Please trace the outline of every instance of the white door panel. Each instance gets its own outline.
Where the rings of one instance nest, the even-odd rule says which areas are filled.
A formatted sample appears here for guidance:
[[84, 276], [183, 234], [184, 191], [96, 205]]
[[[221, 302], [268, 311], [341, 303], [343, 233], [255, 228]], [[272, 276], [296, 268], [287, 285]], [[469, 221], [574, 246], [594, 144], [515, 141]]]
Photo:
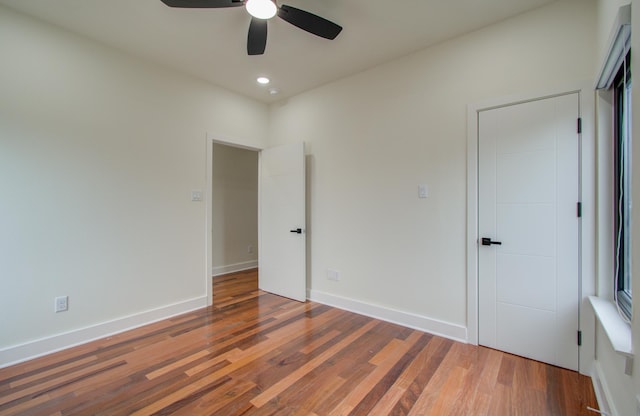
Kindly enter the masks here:
[[526, 105], [528, 113], [524, 113], [519, 105], [514, 105], [503, 107], [498, 109], [501, 115], [504, 119], [496, 121], [501, 122], [501, 129], [503, 133], [500, 137], [496, 137], [497, 143], [500, 153], [504, 154], [515, 153], [525, 153], [543, 150], [554, 150], [556, 147], [556, 128], [540, 123], [540, 120], [552, 120], [555, 116], [555, 109], [547, 105], [546, 100], [530, 101], [521, 105]]
[[[497, 154], [497, 202], [502, 204], [509, 203], [548, 203], [555, 202], [555, 184], [556, 180], [555, 157], [555, 151], [533, 151], [519, 153]], [[533, 177], [537, 179], [534, 181], [528, 180]]]
[[542, 310], [504, 303], [497, 303], [497, 336], [496, 343], [498, 349], [547, 363], [556, 363], [556, 343], [550, 340], [557, 338], [555, 323], [555, 313], [547, 310]]
[[555, 309], [556, 280], [555, 276], [556, 262], [552, 257], [546, 257], [504, 254], [498, 253], [497, 258], [496, 285], [496, 301], [501, 302], [510, 302], [527, 307], [551, 311]]
[[[304, 143], [295, 143], [263, 150], [260, 155], [260, 224], [259, 289], [299, 301], [306, 301], [306, 257], [305, 210], [305, 186]], [[300, 229], [301, 233], [291, 231]]]
[[496, 204], [496, 234], [503, 242], [499, 252], [536, 256], [553, 256], [556, 251], [555, 236], [556, 232], [555, 215], [555, 207], [551, 204], [539, 204]]
[[574, 370], [578, 369], [578, 348], [576, 340], [579, 307], [578, 278], [578, 219], [575, 212], [578, 199], [578, 135], [576, 129], [578, 114], [578, 94], [560, 96], [479, 112], [478, 216], [478, 236], [500, 241], [502, 245], [478, 246], [479, 293], [479, 340], [480, 344]]

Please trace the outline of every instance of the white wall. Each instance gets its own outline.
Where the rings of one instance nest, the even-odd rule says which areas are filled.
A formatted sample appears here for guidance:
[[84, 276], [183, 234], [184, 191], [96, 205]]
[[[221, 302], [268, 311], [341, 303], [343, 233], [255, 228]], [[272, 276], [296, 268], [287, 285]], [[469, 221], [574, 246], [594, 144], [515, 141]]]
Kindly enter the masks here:
[[[213, 163], [212, 185], [213, 189], [212, 210], [213, 240], [213, 275], [245, 269], [249, 267], [257, 267], [258, 253], [258, 152], [213, 143]], [[250, 245], [252, 253], [247, 252]]]
[[[103, 327], [109, 331], [188, 308], [206, 305], [205, 202], [191, 202], [191, 189], [205, 190], [206, 133], [211, 133], [261, 148], [265, 140], [268, 115], [266, 106], [205, 83], [169, 72], [72, 34], [0, 7], [0, 222], [0, 365], [104, 333], [100, 329], [65, 338], [65, 333], [129, 317], [119, 324]], [[54, 296], [69, 295], [69, 312], [54, 314]], [[46, 339], [30, 349], [23, 346], [41, 338]]]
[[[635, 359], [633, 371], [631, 376], [624, 374], [625, 360], [613, 350], [609, 341], [601, 326], [598, 323], [596, 334], [596, 372], [603, 386], [609, 404], [614, 415], [634, 415], [636, 411], [636, 395], [640, 395], [640, 360]], [[611, 147], [611, 129], [607, 127], [610, 122], [611, 99], [600, 93], [597, 97], [599, 126], [598, 130], [599, 154], [599, 199], [610, 200], [612, 194], [610, 189]], [[612, 243], [610, 223], [612, 219], [611, 208], [605, 204], [601, 204], [598, 216], [600, 235], [598, 241], [598, 274], [597, 278], [599, 295], [608, 299], [612, 298], [612, 289], [613, 261], [611, 257]], [[628, 0], [599, 0], [597, 8], [598, 58], [595, 68], [596, 73], [600, 69], [609, 45], [610, 36], [619, 7], [631, 2]], [[640, 2], [632, 1], [632, 51], [640, 51]], [[634, 209], [632, 213], [632, 241], [633, 259], [640, 258], [640, 218], [638, 210]], [[640, 127], [640, 86], [634, 81], [632, 95], [632, 125]], [[640, 307], [640, 299], [636, 295], [633, 302], [634, 318], [631, 325], [634, 346], [640, 345], [640, 325], [637, 312]], [[637, 201], [640, 197], [640, 169], [633, 168], [633, 199]], [[633, 287], [640, 288], [640, 273], [637, 261], [632, 261]], [[632, 79], [637, 78], [640, 62], [637, 55], [632, 52]], [[640, 167], [640, 156], [638, 146], [634, 146], [632, 164]], [[634, 141], [640, 133], [639, 129], [633, 128]]]
[[[455, 336], [458, 327], [466, 328], [466, 125], [467, 105], [508, 95], [559, 89], [593, 78], [596, 13], [595, 1], [561, 1], [325, 86], [271, 106], [269, 140], [273, 144], [302, 140], [307, 143], [309, 184], [309, 237], [312, 297], [344, 298], [424, 318], [433, 323], [443, 322], [451, 326], [448, 335]], [[342, 281], [335, 282], [325, 279], [327, 267], [342, 271]], [[430, 194], [428, 199], [418, 199], [418, 184], [428, 184]]]

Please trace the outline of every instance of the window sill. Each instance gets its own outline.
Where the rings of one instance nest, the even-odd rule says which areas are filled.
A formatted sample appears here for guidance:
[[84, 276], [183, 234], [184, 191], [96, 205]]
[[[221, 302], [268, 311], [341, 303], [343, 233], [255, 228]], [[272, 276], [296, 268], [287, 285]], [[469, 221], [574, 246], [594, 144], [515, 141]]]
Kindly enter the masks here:
[[610, 301], [594, 296], [588, 298], [596, 316], [608, 338], [615, 352], [626, 357], [625, 373], [630, 374], [634, 356], [632, 342], [632, 333], [630, 325], [621, 318], [615, 305]]

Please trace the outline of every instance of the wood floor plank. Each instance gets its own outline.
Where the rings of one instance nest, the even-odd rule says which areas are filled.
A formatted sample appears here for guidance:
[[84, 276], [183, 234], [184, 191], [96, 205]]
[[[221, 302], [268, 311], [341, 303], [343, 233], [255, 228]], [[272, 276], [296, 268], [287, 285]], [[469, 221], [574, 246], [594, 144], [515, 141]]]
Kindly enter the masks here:
[[[281, 338], [267, 344], [263, 343], [259, 344], [260, 348], [250, 349], [249, 353], [243, 354], [245, 352], [238, 350], [234, 350], [229, 353], [235, 355], [233, 361], [226, 360], [226, 356], [224, 359], [228, 364], [199, 380], [185, 387], [142, 409], [133, 415], [151, 414], [171, 405], [175, 402], [182, 400], [205, 387], [226, 376], [237, 369], [249, 364], [263, 355], [283, 344], [289, 342], [289, 338]], [[187, 375], [190, 376], [197, 374], [197, 372], [187, 371]], [[223, 357], [218, 358], [223, 360]]]
[[511, 387], [513, 382], [514, 372], [515, 367], [516, 363], [516, 357], [509, 355], [504, 355], [501, 363], [500, 370], [498, 374], [498, 383], [502, 384], [506, 386]]
[[74, 372], [64, 376], [65, 377], [51, 379], [45, 382], [36, 384], [24, 389], [18, 389], [12, 393], [4, 395], [0, 397], [0, 406], [6, 405], [12, 402], [21, 401], [27, 399], [35, 398], [41, 395], [45, 394], [54, 389], [80, 382], [98, 373], [112, 368], [116, 366], [126, 365], [126, 362], [119, 358], [115, 358]]
[[305, 343], [305, 345], [299, 350], [303, 354], [309, 354], [321, 346], [326, 344], [334, 339], [342, 333], [336, 330], [331, 330], [322, 336], [318, 338], [313, 341]]
[[[10, 408], [11, 414], [23, 414], [42, 404], [48, 403], [52, 398], [48, 395], [44, 394], [26, 401], [14, 405]], [[2, 411], [0, 411], [0, 414], [9, 414]]]
[[176, 369], [182, 367], [199, 359], [210, 354], [210, 350], [201, 350], [191, 355], [161, 368], [153, 371], [145, 376], [151, 380], [155, 378], [159, 377]]
[[[512, 392], [505, 384], [497, 384], [491, 397], [491, 400], [489, 414], [497, 416], [509, 416], [514, 414], [512, 406]], [[563, 413], [548, 413], [552, 415]]]
[[422, 334], [419, 341], [408, 351], [396, 365], [394, 369], [385, 375], [386, 381], [380, 383], [371, 390], [363, 401], [358, 404], [356, 411], [382, 415], [390, 414], [395, 406], [405, 393], [408, 388], [418, 375], [421, 359], [420, 354], [427, 350], [426, 347], [433, 337], [428, 334]]
[[430, 408], [429, 413], [436, 415], [451, 415], [455, 413], [460, 405], [459, 400], [460, 397], [463, 392], [462, 387], [469, 371], [459, 366], [455, 366], [447, 375], [445, 383], [442, 386], [441, 390], [432, 406]]
[[[482, 362], [482, 369], [478, 385], [478, 389], [480, 393], [484, 393], [488, 395], [492, 394], [498, 381], [498, 376], [501, 365], [502, 358], [504, 354], [496, 350], [480, 347], [478, 353], [478, 357]], [[545, 380], [546, 378], [546, 372], [545, 374]]]
[[0, 370], [0, 416], [17, 415], [159, 415], [284, 416], [368, 415], [501, 416], [591, 415], [586, 406], [598, 408], [590, 379], [574, 372], [482, 347], [468, 345], [312, 302], [300, 303], [257, 290], [258, 271], [254, 269], [214, 278], [212, 306]]
[[[537, 409], [545, 406], [545, 397], [543, 390], [537, 388], [536, 383], [536, 374], [532, 365], [533, 361], [517, 360], [515, 362], [513, 376], [513, 388], [514, 396], [519, 398], [517, 402], [516, 409], [523, 414], [529, 414]], [[579, 414], [580, 412], [573, 411], [568, 414]]]
[[[352, 388], [347, 397], [329, 414], [334, 416], [350, 414], [362, 401], [378, 384], [384, 377], [398, 362], [420, 338], [421, 334], [415, 331], [407, 340], [401, 341], [394, 339], [369, 361], [369, 362], [377, 367], [361, 382]], [[369, 409], [361, 409], [357, 412], [364, 415]], [[374, 398], [376, 402], [379, 397]]]
[[[406, 347], [398, 349], [405, 352], [397, 360], [390, 357], [387, 361], [381, 362], [376, 371], [380, 371], [383, 375], [377, 381], [376, 385], [372, 387], [358, 403], [353, 406], [352, 414], [371, 414], [378, 403], [393, 386], [397, 385], [402, 375], [422, 349], [423, 350], [432, 337], [415, 330], [404, 342]], [[388, 403], [389, 411], [392, 406]], [[384, 414], [388, 414], [387, 410]]]
[[484, 374], [488, 355], [479, 353], [479, 350], [472, 346], [457, 343], [452, 346], [450, 353], [470, 358], [468, 365], [460, 365], [459, 368], [465, 370], [465, 376], [457, 390], [459, 394], [456, 399], [459, 404], [453, 408], [451, 414], [454, 415], [465, 416], [471, 414], [487, 414], [489, 407], [488, 395], [483, 393], [479, 387]]
[[447, 356], [454, 342], [440, 338], [433, 338], [424, 350], [426, 356], [422, 362], [418, 362], [420, 366], [420, 370], [416, 378], [407, 389], [405, 394], [394, 408], [391, 414], [399, 414], [406, 415], [411, 413], [422, 396], [426, 388], [430, 385], [431, 381], [440, 368], [441, 364]]
[[[290, 403], [297, 408], [292, 414], [305, 414], [303, 409], [312, 409], [315, 414], [326, 415], [330, 409], [334, 407], [348, 394], [350, 385], [357, 383], [369, 373], [358, 369], [363, 362], [371, 369], [368, 359], [375, 353], [365, 353], [354, 356], [353, 351], [361, 352], [364, 345], [369, 346], [373, 352], [382, 349], [382, 345], [372, 345], [369, 337], [373, 336], [373, 330], [371, 330], [325, 361], [319, 366], [310, 371], [289, 388], [277, 396], [277, 400], [272, 400], [251, 415], [266, 415], [283, 410], [281, 403]], [[341, 327], [347, 335], [369, 321], [360, 319], [346, 319], [341, 321]], [[323, 353], [334, 344], [328, 344], [316, 350], [307, 358], [311, 360]], [[263, 375], [259, 372], [257, 376], [262, 380]]]
[[300, 407], [292, 414], [301, 416], [311, 414], [315, 414], [313, 411], [321, 402], [335, 393], [339, 389], [345, 388], [346, 379], [339, 377], [328, 377], [326, 383], [320, 383], [318, 388], [311, 387], [314, 385], [309, 383], [308, 387], [300, 389], [296, 392], [296, 396], [291, 397], [294, 404], [296, 401], [300, 403]]
[[222, 387], [209, 393], [200, 400], [194, 402], [176, 411], [172, 414], [189, 416], [198, 415], [215, 415], [217, 411], [233, 402], [237, 397], [249, 392], [257, 386], [253, 383], [245, 380], [233, 380]]
[[306, 364], [290, 374], [250, 401], [255, 407], [260, 407], [296, 382], [310, 371], [320, 365], [343, 348], [368, 331], [377, 324], [374, 320], [367, 324], [351, 334], [340, 342], [336, 344]]
[[95, 356], [89, 356], [89, 357], [68, 363], [30, 376], [21, 378], [8, 384], [10, 388], [14, 389], [36, 382], [44, 380], [50, 377], [62, 375], [65, 371], [76, 369], [86, 364], [95, 362], [98, 358]]

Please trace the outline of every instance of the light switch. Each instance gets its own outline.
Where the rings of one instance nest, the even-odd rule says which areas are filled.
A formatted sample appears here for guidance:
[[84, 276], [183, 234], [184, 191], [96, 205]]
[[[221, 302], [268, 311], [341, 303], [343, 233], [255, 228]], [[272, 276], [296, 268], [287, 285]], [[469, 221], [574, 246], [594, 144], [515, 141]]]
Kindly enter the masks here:
[[422, 184], [418, 186], [419, 190], [418, 194], [419, 198], [427, 198], [428, 196], [428, 187], [426, 184]]
[[202, 191], [200, 190], [192, 190], [191, 193], [191, 201], [198, 202], [203, 200]]

